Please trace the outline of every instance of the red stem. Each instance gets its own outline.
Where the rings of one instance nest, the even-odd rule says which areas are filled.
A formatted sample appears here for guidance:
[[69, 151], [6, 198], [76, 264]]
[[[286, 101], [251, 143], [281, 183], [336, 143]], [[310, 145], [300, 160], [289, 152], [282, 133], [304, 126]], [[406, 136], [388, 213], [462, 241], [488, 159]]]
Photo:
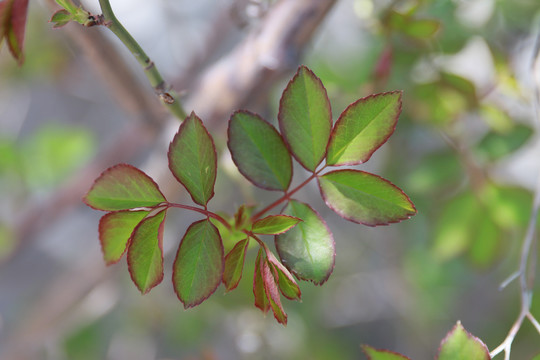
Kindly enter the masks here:
[[291, 196], [303, 187], [312, 180], [317, 177], [320, 172], [326, 168], [326, 165], [319, 170], [315, 172], [307, 179], [295, 188], [289, 192], [285, 192], [283, 196], [263, 209], [252, 216], [252, 222], [258, 219], [267, 212], [280, 204], [285, 201], [290, 199]]
[[171, 203], [167, 202], [166, 205], [168, 207], [172, 207], [184, 209], [193, 211], [206, 215], [207, 217], [211, 217], [217, 220], [223, 224], [228, 230], [232, 230], [230, 225], [227, 221], [217, 214], [214, 213], [206, 209], [202, 209], [197, 207], [186, 205], [174, 203]]

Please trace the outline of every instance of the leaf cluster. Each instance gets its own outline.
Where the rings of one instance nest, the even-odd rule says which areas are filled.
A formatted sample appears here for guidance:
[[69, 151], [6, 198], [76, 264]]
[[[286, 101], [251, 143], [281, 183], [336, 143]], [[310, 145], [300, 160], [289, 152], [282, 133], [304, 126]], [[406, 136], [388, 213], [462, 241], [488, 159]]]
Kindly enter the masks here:
[[[393, 134], [401, 109], [401, 91], [373, 95], [357, 100], [345, 109], [334, 124], [329, 100], [322, 82], [306, 66], [301, 66], [282, 94], [278, 113], [279, 130], [256, 114], [243, 110], [231, 114], [228, 129], [228, 147], [233, 160], [241, 174], [257, 187], [284, 193], [278, 200], [253, 214], [251, 208], [242, 205], [229, 220], [208, 210], [208, 203], [213, 197], [217, 171], [217, 156], [213, 139], [200, 118], [194, 112], [184, 120], [169, 146], [168, 159], [170, 171], [189, 193], [196, 206], [168, 202], [155, 182], [141, 170], [126, 164], [116, 165], [101, 173], [83, 201], [94, 209], [109, 211], [100, 221], [99, 234], [105, 260], [108, 264], [116, 263], [127, 252], [128, 267], [134, 283], [142, 293], [146, 293], [163, 280], [163, 229], [167, 211], [171, 208], [180, 208], [201, 213], [205, 218], [190, 225], [180, 243], [173, 266], [173, 283], [176, 294], [186, 308], [198, 305], [215, 292], [222, 282], [227, 291], [235, 289], [241, 279], [250, 240], [258, 245], [253, 282], [255, 305], [265, 313], [271, 309], [278, 322], [286, 325], [287, 317], [281, 302], [281, 295], [288, 299], [300, 300], [301, 292], [295, 278], [321, 285], [328, 279], [334, 268], [335, 258], [334, 239], [324, 220], [310, 205], [292, 197], [297, 191], [316, 178], [323, 199], [330, 208], [347, 220], [370, 226], [384, 225], [407, 219], [416, 213], [415, 207], [403, 191], [388, 181], [374, 174], [350, 168], [368, 161], [372, 155]], [[290, 190], [293, 173], [292, 158], [311, 174], [300, 185]], [[259, 235], [274, 235], [278, 259]], [[285, 205], [280, 214], [268, 215], [277, 205]], [[225, 253], [224, 241], [235, 244]], [[332, 169], [343, 166], [347, 169]]]

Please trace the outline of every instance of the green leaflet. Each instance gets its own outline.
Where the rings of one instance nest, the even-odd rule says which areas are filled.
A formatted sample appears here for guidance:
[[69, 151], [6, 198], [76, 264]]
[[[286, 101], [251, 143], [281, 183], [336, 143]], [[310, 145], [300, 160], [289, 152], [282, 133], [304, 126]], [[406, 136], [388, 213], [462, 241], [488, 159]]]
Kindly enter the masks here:
[[205, 219], [191, 224], [184, 236], [178, 249], [173, 266], [173, 286], [178, 297], [186, 309], [198, 305], [208, 298], [217, 288], [222, 280], [224, 268], [224, 261], [223, 246], [217, 229], [209, 220]]
[[152, 207], [166, 201], [155, 182], [150, 177], [140, 170], [128, 164], [119, 164], [104, 171], [95, 181], [92, 187], [84, 198], [84, 202], [89, 206], [95, 209], [112, 211], [129, 209], [143, 207]]
[[214, 186], [216, 178], [217, 158], [214, 144], [212, 138], [204, 126], [200, 118], [198, 118], [194, 112], [189, 117], [184, 120], [170, 145], [168, 153], [169, 167], [176, 179], [185, 187], [192, 197], [193, 201], [205, 207], [214, 194]]
[[150, 213], [147, 211], [119, 211], [117, 212], [112, 212], [105, 215], [100, 219], [99, 228], [99, 237], [105, 262], [109, 265], [118, 262], [127, 249], [127, 245], [134, 229], [145, 216]]
[[408, 197], [397, 187], [388, 181], [378, 176], [366, 172], [355, 170], [337, 170], [323, 175], [318, 178], [320, 189], [326, 204], [337, 213], [345, 219], [370, 226], [374, 226], [397, 222], [409, 218], [416, 213], [416, 209]]
[[372, 95], [358, 100], [347, 107], [342, 113], [334, 126], [328, 147], [327, 164], [332, 166], [360, 164], [366, 162], [379, 147], [387, 141], [394, 131], [401, 109], [401, 92], [397, 91], [387, 93]]
[[441, 342], [439, 354], [437, 360], [461, 360], [465, 359], [470, 360], [490, 360], [489, 350], [483, 342], [465, 330], [459, 321]]
[[161, 212], [140, 222], [133, 232], [129, 246], [127, 255], [129, 272], [133, 281], [139, 290], [144, 294], [148, 292], [162, 281], [163, 277], [163, 252], [162, 247], [163, 231], [163, 227], [166, 211]]
[[396, 353], [386, 350], [382, 350], [376, 349], [370, 346], [364, 345], [363, 344], [362, 349], [367, 356], [369, 360], [410, 360], [409, 358], [400, 354]]
[[297, 226], [285, 233], [275, 236], [275, 244], [280, 258], [285, 266], [300, 279], [311, 281], [318, 285], [320, 285], [328, 279], [333, 270], [335, 261], [335, 246], [333, 237], [324, 220], [308, 205], [295, 200], [291, 200], [282, 213], [303, 219]]
[[223, 276], [223, 282], [228, 292], [236, 288], [241, 278], [245, 260], [245, 254], [247, 247], [249, 243], [249, 239], [247, 237], [246, 239], [239, 241], [227, 255], [226, 254]]
[[264, 234], [271, 235], [280, 234], [285, 232], [292, 228], [302, 220], [291, 216], [283, 215], [271, 215], [256, 221], [252, 226], [252, 232], [256, 234]]
[[302, 166], [310, 171], [314, 171], [324, 157], [332, 125], [332, 116], [330, 104], [325, 88], [319, 78], [307, 67], [301, 66], [288, 84], [281, 97], [278, 117], [280, 130], [292, 153]]
[[285, 191], [289, 186], [292, 176], [292, 163], [290, 154], [283, 140], [275, 128], [257, 115], [246, 111], [238, 111], [231, 116], [228, 129], [228, 144], [233, 160], [241, 173], [256, 186], [270, 190], [280, 190]]

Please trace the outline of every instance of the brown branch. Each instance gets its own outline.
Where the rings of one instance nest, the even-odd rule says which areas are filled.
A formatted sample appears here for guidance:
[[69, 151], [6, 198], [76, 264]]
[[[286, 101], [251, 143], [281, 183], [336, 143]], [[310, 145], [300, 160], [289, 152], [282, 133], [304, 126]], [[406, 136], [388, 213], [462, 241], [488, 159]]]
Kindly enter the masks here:
[[201, 118], [205, 119], [206, 124], [211, 127], [223, 127], [232, 111], [245, 106], [267, 92], [268, 88], [285, 73], [297, 67], [301, 54], [320, 24], [334, 4], [336, 0], [281, 0], [271, 7], [259, 27], [255, 29], [228, 55], [221, 59], [205, 72], [187, 100], [188, 108], [194, 109]]

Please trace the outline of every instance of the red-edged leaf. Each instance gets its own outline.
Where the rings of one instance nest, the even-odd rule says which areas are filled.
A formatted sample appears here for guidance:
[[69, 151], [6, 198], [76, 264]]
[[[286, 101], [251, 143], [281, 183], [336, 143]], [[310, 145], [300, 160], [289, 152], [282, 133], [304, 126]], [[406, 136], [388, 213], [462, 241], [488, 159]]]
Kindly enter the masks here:
[[8, 47], [13, 57], [17, 60], [19, 64], [22, 64], [24, 60], [23, 52], [24, 38], [28, 5], [28, 0], [5, 0], [0, 3], [0, 46], [4, 37], [7, 41]]
[[282, 95], [280, 101], [278, 117], [280, 130], [293, 155], [303, 167], [310, 171], [314, 171], [321, 162], [325, 155], [332, 125], [332, 116], [330, 103], [325, 89], [321, 81], [311, 70], [304, 66], [300, 66], [297, 72], [288, 84]]
[[144, 207], [152, 207], [166, 201], [157, 184], [150, 177], [140, 170], [128, 164], [119, 164], [104, 171], [95, 181], [93, 185], [83, 200], [89, 206], [97, 210], [102, 210], [113, 211]]
[[335, 243], [332, 235], [326, 223], [319, 214], [308, 205], [292, 199], [282, 212], [302, 219], [303, 221], [294, 228], [287, 232], [279, 235], [275, 237], [275, 245], [282, 263], [298, 278], [304, 280], [311, 281], [317, 285], [323, 284], [329, 277], [334, 269], [335, 259]]
[[370, 346], [364, 345], [363, 344], [362, 349], [368, 358], [368, 360], [410, 360], [409, 358], [403, 355], [391, 351], [385, 350], [376, 349]]
[[285, 297], [291, 300], [300, 300], [301, 296], [301, 292], [297, 284], [292, 275], [283, 265], [271, 252], [267, 252], [267, 258], [269, 262], [277, 273], [278, 275], [277, 281], [281, 292]]
[[287, 323], [287, 315], [284, 310], [281, 303], [280, 296], [277, 284], [277, 275], [270, 266], [269, 262], [266, 260], [262, 260], [261, 273], [265, 292], [271, 308], [277, 321], [285, 326]]
[[491, 359], [488, 348], [486, 346], [482, 341], [465, 330], [460, 321], [458, 322], [442, 341], [439, 349], [439, 353], [437, 357], [438, 360], [459, 360], [463, 359], [472, 360], [489, 360]]
[[198, 118], [193, 111], [190, 116], [185, 119], [171, 143], [168, 152], [169, 168], [177, 180], [185, 187], [192, 197], [193, 201], [205, 207], [214, 194], [214, 186], [216, 178], [217, 158], [216, 152], [213, 140], [199, 117]]
[[119, 261], [127, 249], [127, 245], [133, 231], [138, 224], [142, 221], [145, 216], [149, 214], [149, 211], [120, 211], [116, 212], [112, 212], [105, 215], [100, 219], [99, 226], [99, 237], [105, 262], [108, 266]]
[[358, 100], [347, 107], [340, 116], [333, 128], [327, 152], [327, 164], [332, 166], [345, 165], [353, 165], [366, 162], [378, 148], [388, 140], [395, 128], [401, 109], [401, 91], [395, 91], [381, 94], [372, 95]]
[[258, 234], [274, 235], [279, 234], [286, 232], [297, 224], [303, 220], [291, 216], [283, 215], [270, 215], [253, 223], [252, 228], [252, 232]]
[[222, 280], [224, 269], [224, 252], [222, 242], [217, 228], [207, 219], [192, 223], [187, 230], [182, 240], [177, 252], [173, 267], [173, 283], [176, 294], [186, 309], [200, 304], [215, 292]]
[[262, 312], [266, 314], [270, 308], [270, 304], [266, 293], [262, 276], [262, 267], [264, 262], [262, 249], [259, 250], [255, 263], [254, 275], [253, 286], [253, 290], [255, 302], [255, 306], [261, 310]]
[[54, 23], [53, 28], [59, 28], [64, 26], [73, 20], [73, 16], [71, 13], [64, 9], [60, 9], [54, 13], [49, 21], [50, 22]]
[[270, 190], [288, 190], [292, 177], [292, 162], [290, 154], [281, 136], [273, 126], [257, 115], [246, 111], [236, 111], [230, 118], [228, 130], [228, 146], [233, 160], [240, 172], [244, 176], [256, 186]]
[[400, 189], [388, 181], [376, 175], [361, 171], [348, 169], [330, 172], [318, 177], [319, 186], [324, 200], [329, 207], [345, 219], [370, 226], [385, 225], [407, 219], [416, 214], [416, 209], [405, 193]]
[[236, 288], [241, 278], [245, 260], [245, 252], [247, 248], [249, 241], [247, 237], [246, 239], [239, 241], [233, 248], [225, 257], [225, 263], [223, 275], [223, 282], [225, 285], [227, 291], [230, 291]]
[[132, 280], [140, 291], [144, 294], [148, 292], [162, 281], [163, 277], [163, 228], [166, 211], [161, 212], [140, 222], [134, 230], [129, 244], [127, 257], [129, 270]]

